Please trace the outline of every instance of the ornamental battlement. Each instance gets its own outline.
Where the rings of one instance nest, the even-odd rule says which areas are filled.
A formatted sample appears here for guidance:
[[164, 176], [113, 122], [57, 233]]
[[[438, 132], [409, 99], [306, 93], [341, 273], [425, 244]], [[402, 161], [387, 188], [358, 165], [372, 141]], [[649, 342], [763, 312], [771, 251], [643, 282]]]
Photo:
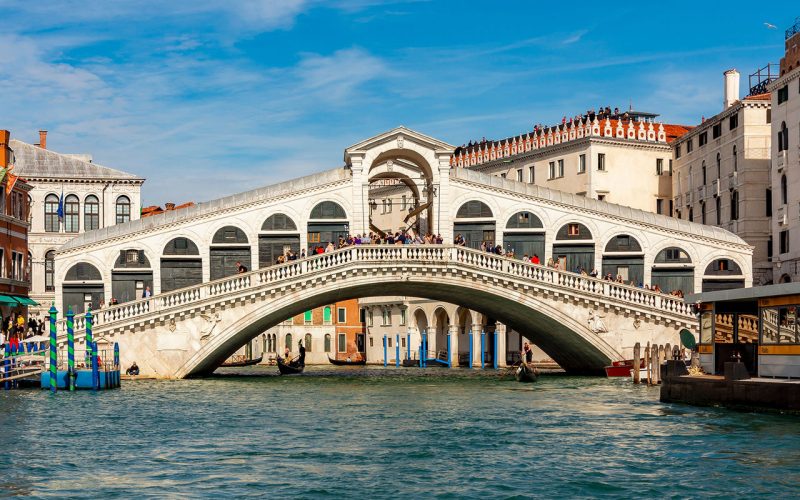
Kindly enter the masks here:
[[547, 127], [537, 126], [531, 132], [497, 141], [485, 140], [457, 148], [451, 158], [450, 167], [470, 167], [501, 159], [509, 158], [528, 152], [591, 137], [616, 139], [654, 144], [667, 144], [689, 131], [689, 127], [659, 123], [655, 123], [652, 118], [658, 115], [634, 113], [613, 114], [607, 113], [592, 113], [563, 120], [561, 124]]

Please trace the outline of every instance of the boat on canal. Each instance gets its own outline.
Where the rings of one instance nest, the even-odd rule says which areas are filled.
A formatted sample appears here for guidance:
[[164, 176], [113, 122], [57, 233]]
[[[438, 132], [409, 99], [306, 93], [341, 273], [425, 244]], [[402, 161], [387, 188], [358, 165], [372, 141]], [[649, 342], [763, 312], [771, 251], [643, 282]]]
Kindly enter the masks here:
[[366, 359], [364, 358], [357, 360], [353, 360], [349, 358], [343, 360], [333, 359], [328, 355], [328, 359], [331, 364], [339, 366], [351, 366], [366, 365]]
[[227, 361], [220, 366], [223, 367], [242, 367], [255, 365], [261, 362], [263, 358], [263, 355], [257, 358], [249, 359], [243, 356], [241, 357], [234, 356], [228, 359], [231, 361]]
[[[611, 365], [604, 367], [605, 373], [608, 378], [615, 377], [630, 377], [632, 372], [634, 362], [631, 358], [630, 360], [614, 361]], [[645, 364], [642, 361], [641, 365]]]
[[520, 363], [515, 372], [515, 377], [518, 382], [522, 382], [527, 383], [536, 381], [538, 377], [538, 372], [535, 367], [528, 363]]
[[292, 360], [287, 363], [279, 355], [276, 359], [279, 370], [281, 375], [285, 375], [298, 374], [302, 373], [304, 369], [304, 364], [299, 364], [296, 360]]

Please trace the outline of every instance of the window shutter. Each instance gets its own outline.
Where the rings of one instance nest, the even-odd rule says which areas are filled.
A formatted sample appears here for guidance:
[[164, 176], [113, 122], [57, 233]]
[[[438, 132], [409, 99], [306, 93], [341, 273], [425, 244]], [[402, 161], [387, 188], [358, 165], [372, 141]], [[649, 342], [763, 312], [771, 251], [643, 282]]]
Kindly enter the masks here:
[[119, 265], [121, 267], [126, 267], [126, 254], [125, 250], [120, 250]]
[[145, 263], [145, 259], [144, 252], [143, 250], [139, 250], [138, 253], [138, 262], [139, 264], [143, 264]]

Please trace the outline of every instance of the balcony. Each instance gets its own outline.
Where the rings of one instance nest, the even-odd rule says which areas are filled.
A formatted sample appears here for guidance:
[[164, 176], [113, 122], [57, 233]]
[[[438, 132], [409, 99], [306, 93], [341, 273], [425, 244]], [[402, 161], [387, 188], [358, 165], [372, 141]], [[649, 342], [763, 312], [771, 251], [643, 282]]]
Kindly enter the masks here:
[[787, 156], [788, 158], [787, 150], [784, 150], [777, 153], [775, 160], [775, 165], [779, 173], [786, 167], [787, 163]]
[[708, 194], [707, 186], [703, 184], [703, 186], [698, 187], [697, 191], [698, 199], [699, 200], [703, 200], [707, 198]]
[[788, 221], [787, 211], [787, 207], [788, 206], [784, 205], [780, 207], [775, 211], [775, 220], [778, 222], [779, 226], [783, 226], [787, 225]]
[[687, 207], [691, 206], [693, 202], [692, 191], [687, 191], [684, 196], [684, 200]]
[[731, 191], [735, 190], [738, 186], [738, 172], [733, 172], [729, 174], [728, 179], [728, 189]]
[[682, 205], [682, 195], [678, 194], [680, 195], [675, 196], [674, 199], [674, 206], [677, 207], [681, 207]]
[[716, 198], [720, 196], [720, 180], [715, 178], [712, 182], [711, 187], [711, 192], [712, 196]]

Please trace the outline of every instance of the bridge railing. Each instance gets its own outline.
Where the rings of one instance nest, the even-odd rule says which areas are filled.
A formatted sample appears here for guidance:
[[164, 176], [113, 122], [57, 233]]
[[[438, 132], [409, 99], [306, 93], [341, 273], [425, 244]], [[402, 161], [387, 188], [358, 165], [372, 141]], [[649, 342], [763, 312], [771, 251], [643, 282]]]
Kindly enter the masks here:
[[[444, 245], [358, 245], [338, 250], [213, 281], [105, 308], [94, 312], [94, 324], [97, 328], [107, 325], [161, 311], [178, 311], [183, 307], [200, 303], [214, 297], [223, 297], [240, 292], [258, 288], [266, 284], [284, 282], [292, 278], [323, 272], [355, 262], [370, 264], [382, 263], [389, 264], [441, 264], [456, 263], [478, 270], [485, 270], [556, 288], [566, 289], [600, 297], [604, 297], [670, 314], [674, 314], [688, 317], [692, 315], [691, 307], [680, 298], [617, 283], [521, 261], [460, 246]], [[75, 316], [75, 331], [85, 331], [85, 314]], [[59, 335], [66, 335], [66, 321], [61, 319], [58, 324]]]

